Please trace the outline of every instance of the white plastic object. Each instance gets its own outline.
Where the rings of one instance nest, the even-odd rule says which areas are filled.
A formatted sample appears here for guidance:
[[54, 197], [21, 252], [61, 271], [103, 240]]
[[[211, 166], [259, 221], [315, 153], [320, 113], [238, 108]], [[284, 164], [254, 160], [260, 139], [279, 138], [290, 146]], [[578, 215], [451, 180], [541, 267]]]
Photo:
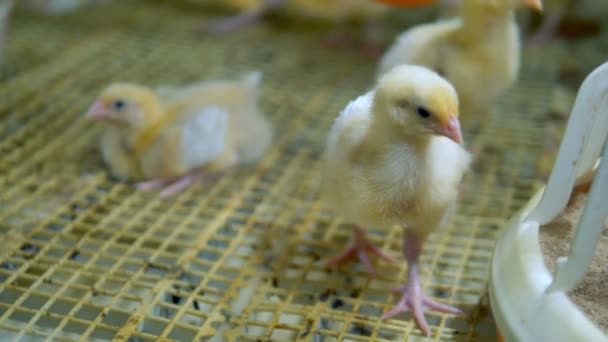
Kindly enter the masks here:
[[[591, 262], [608, 213], [608, 162], [600, 163], [597, 158], [603, 153], [601, 160], [608, 160], [608, 150], [605, 146], [608, 138], [608, 61], [594, 70], [585, 80], [580, 89], [561, 144], [557, 159], [546, 187], [540, 191], [510, 220], [496, 244], [491, 263], [490, 280], [490, 299], [497, 327], [506, 341], [608, 341], [608, 336], [585, 316], [566, 295], [583, 277]], [[566, 206], [575, 184], [593, 178], [591, 189], [571, 243], [569, 256], [558, 259], [554, 276], [546, 269], [539, 243], [539, 227], [555, 218]]]

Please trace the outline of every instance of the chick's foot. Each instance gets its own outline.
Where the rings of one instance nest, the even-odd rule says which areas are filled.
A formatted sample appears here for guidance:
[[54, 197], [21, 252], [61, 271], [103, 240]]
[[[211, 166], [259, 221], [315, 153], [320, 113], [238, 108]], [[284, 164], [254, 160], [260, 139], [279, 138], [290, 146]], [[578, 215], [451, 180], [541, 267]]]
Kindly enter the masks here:
[[235, 31], [241, 28], [252, 24], [262, 18], [268, 11], [281, 6], [287, 1], [285, 0], [264, 0], [259, 8], [250, 11], [246, 11], [238, 14], [214, 20], [207, 24], [206, 24], [199, 28], [199, 31], [215, 34], [223, 34]]
[[360, 53], [368, 58], [377, 59], [381, 57], [385, 49], [385, 46], [380, 42], [371, 40], [367, 40], [367, 41], [362, 42], [359, 47]]
[[356, 258], [358, 258], [364, 265], [366, 269], [372, 276], [376, 276], [377, 272], [375, 268], [372, 264], [369, 258], [368, 253], [375, 255], [391, 263], [396, 263], [397, 259], [384, 251], [367, 240], [366, 234], [360, 227], [355, 227], [353, 230], [352, 239], [348, 246], [340, 253], [326, 262], [326, 267], [331, 267], [349, 262]]
[[353, 37], [347, 32], [341, 29], [338, 29], [331, 32], [321, 39], [321, 46], [328, 49], [340, 49], [349, 47], [355, 43]]
[[393, 292], [402, 294], [402, 297], [396, 306], [381, 317], [384, 320], [391, 318], [403, 312], [411, 311], [417, 326], [426, 336], [430, 336], [431, 331], [424, 316], [424, 312], [429, 311], [434, 311], [453, 314], [462, 314], [461, 310], [455, 307], [437, 302], [431, 299], [423, 293], [417, 274], [416, 265], [410, 273], [409, 283], [399, 288], [393, 290]]
[[180, 177], [167, 179], [160, 179], [152, 180], [136, 184], [139, 190], [146, 191], [163, 188], [158, 195], [162, 198], [170, 197], [186, 189], [193, 184], [202, 180], [216, 176], [219, 176], [225, 173], [212, 173], [199, 170], [194, 170]]

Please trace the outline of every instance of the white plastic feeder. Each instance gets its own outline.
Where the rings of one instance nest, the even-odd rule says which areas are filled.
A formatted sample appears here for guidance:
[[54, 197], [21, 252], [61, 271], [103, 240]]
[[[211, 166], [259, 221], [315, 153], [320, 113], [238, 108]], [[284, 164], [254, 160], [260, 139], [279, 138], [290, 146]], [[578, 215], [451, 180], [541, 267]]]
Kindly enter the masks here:
[[[567, 294], [584, 276], [591, 262], [608, 213], [608, 163], [599, 163], [600, 152], [603, 160], [608, 160], [608, 148], [604, 148], [608, 135], [608, 61], [593, 71], [585, 80], [580, 89], [554, 166], [547, 185], [542, 189], [509, 221], [497, 243], [491, 260], [490, 289], [490, 299], [497, 327], [505, 341], [566, 341], [570, 342], [589, 341], [608, 341], [608, 336], [599, 328], [568, 298]], [[551, 274], [545, 266], [539, 242], [539, 227], [551, 221], [566, 207], [575, 185], [593, 178], [591, 189], [570, 246], [569, 255], [558, 258], [555, 273]]]

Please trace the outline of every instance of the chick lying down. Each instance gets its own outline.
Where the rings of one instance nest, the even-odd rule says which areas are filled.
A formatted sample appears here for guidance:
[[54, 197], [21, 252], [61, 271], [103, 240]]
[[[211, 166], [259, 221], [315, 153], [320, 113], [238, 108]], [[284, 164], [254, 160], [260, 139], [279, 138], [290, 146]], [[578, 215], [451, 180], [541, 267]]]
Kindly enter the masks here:
[[254, 163], [262, 157], [272, 138], [271, 126], [257, 106], [258, 90], [261, 74], [255, 71], [236, 80], [202, 81], [181, 87], [161, 86], [154, 90], [134, 84], [117, 83], [107, 86], [87, 112], [86, 116], [103, 124], [105, 128], [100, 141], [101, 154], [112, 174], [119, 179], [139, 181], [138, 187], [143, 190], [162, 188], [161, 197], [173, 195], [203, 178], [223, 173], [235, 166]]

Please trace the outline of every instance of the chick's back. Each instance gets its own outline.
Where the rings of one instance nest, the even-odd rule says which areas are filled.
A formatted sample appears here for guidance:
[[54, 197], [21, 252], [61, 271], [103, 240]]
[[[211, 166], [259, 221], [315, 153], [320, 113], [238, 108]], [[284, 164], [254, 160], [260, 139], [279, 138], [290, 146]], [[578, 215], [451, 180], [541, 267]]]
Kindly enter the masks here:
[[447, 38], [450, 35], [461, 26], [461, 20], [458, 18], [454, 18], [421, 25], [412, 28], [404, 32], [397, 37], [395, 42], [387, 51], [380, 61], [378, 73], [378, 78], [396, 66], [402, 64], [414, 64], [425, 65], [432, 69], [439, 68], [442, 56], [439, 52], [442, 48], [441, 46]]
[[[160, 86], [157, 90], [158, 95], [166, 105], [167, 112], [172, 118], [167, 127], [161, 131], [155, 142], [145, 153], [153, 157], [161, 149], [169, 159], [172, 150], [177, 150], [177, 159], [173, 164], [165, 159], [161, 161], [143, 156], [142, 163], [161, 163], [165, 165], [165, 176], [178, 175], [203, 165], [208, 162], [218, 163], [217, 168], [229, 167], [238, 164], [248, 164], [257, 161], [267, 149], [272, 139], [271, 125], [258, 107], [258, 89], [261, 75], [255, 71], [237, 80], [202, 81], [183, 87]], [[155, 169], [155, 167], [148, 168], [144, 166], [143, 169]]]

